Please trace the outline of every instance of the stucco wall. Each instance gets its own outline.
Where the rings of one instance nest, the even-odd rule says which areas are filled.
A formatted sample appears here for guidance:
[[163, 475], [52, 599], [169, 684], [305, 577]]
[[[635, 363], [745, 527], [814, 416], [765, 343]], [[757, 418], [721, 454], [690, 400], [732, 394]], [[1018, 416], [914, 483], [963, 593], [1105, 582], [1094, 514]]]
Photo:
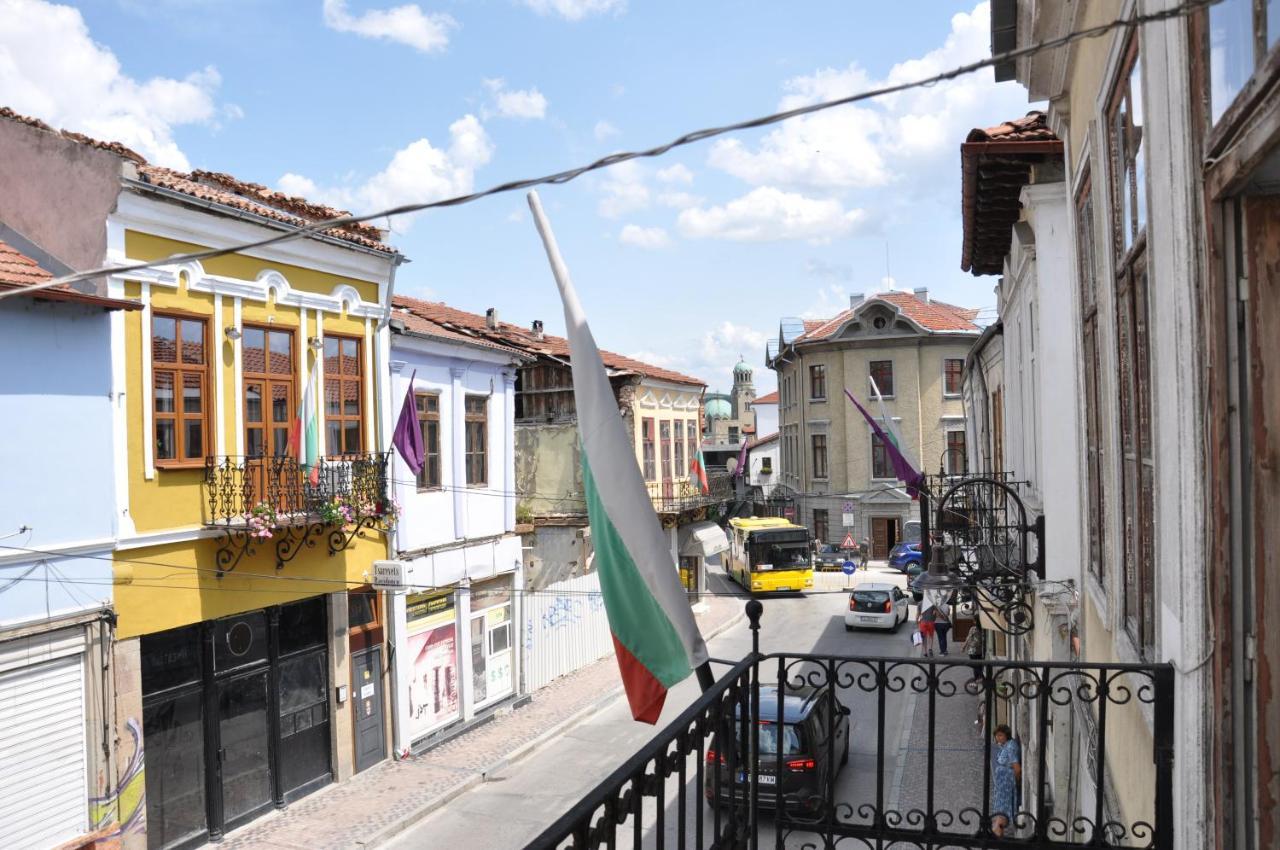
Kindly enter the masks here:
[[[4, 540], [8, 546], [49, 551], [65, 544], [97, 542], [100, 547], [81, 556], [38, 565], [39, 554], [0, 548], [0, 585], [17, 578], [5, 592], [0, 609], [0, 623], [11, 623], [89, 608], [111, 599], [111, 549], [115, 532], [115, 487], [110, 345], [111, 314], [99, 308], [18, 298], [0, 302], [0, 404], [5, 413], [0, 423], [0, 513], [3, 535], [27, 525], [31, 531]], [[67, 586], [58, 579], [107, 583]]]
[[100, 266], [105, 258], [107, 242], [106, 218], [116, 205], [122, 171], [132, 172], [132, 163], [106, 151], [83, 145], [11, 120], [0, 121], [0, 220], [36, 243], [66, 265], [79, 269]]
[[586, 515], [581, 470], [578, 458], [578, 436], [576, 423], [547, 425], [518, 425], [515, 429], [515, 463], [516, 491], [520, 498], [518, 511], [521, 516], [574, 515]]

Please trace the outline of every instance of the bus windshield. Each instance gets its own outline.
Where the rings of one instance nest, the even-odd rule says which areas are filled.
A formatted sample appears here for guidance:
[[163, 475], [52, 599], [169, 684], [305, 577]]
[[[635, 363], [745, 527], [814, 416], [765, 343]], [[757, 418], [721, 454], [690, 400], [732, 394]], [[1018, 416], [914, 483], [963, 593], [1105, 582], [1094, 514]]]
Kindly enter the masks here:
[[777, 543], [765, 541], [751, 544], [751, 569], [791, 569], [806, 568], [810, 567], [809, 546], [803, 542], [785, 542]]

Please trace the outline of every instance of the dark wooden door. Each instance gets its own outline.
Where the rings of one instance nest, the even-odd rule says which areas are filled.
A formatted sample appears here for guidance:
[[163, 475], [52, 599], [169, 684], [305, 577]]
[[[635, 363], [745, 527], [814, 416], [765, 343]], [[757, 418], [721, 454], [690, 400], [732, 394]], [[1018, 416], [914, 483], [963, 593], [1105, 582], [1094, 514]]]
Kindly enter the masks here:
[[359, 772], [383, 760], [386, 754], [385, 733], [381, 671], [381, 645], [375, 645], [352, 655], [352, 689], [356, 714], [355, 723], [355, 770]]

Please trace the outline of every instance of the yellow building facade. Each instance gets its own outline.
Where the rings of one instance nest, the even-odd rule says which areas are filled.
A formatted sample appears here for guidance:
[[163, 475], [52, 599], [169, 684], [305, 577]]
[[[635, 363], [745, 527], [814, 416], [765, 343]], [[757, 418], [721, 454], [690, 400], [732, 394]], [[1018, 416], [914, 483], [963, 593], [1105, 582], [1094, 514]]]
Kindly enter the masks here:
[[398, 255], [368, 226], [200, 260], [181, 261], [180, 256], [279, 233], [278, 222], [299, 223], [333, 214], [288, 198], [276, 208], [261, 188], [216, 176], [174, 180], [172, 173], [152, 168], [152, 179], [123, 192], [108, 225], [108, 256], [118, 264], [165, 263], [112, 276], [110, 290], [143, 304], [113, 327], [117, 409], [125, 444], [117, 447], [120, 540], [113, 559], [117, 639], [137, 661], [136, 691], [146, 752], [146, 847], [177, 847], [212, 839], [387, 756], [390, 734], [381, 597], [370, 586], [374, 561], [387, 558], [386, 532], [396, 518], [387, 478], [388, 403], [382, 400], [390, 343], [385, 320]]

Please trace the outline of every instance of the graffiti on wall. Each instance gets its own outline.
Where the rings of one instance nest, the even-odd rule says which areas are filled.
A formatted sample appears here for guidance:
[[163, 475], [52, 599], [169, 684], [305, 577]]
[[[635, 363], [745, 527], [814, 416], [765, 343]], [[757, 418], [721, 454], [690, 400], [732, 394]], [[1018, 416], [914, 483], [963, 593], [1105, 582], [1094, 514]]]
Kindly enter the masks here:
[[90, 817], [95, 829], [103, 829], [115, 823], [116, 827], [109, 837], [140, 833], [145, 830], [145, 760], [141, 726], [137, 719], [131, 717], [126, 720], [126, 726], [133, 740], [133, 753], [117, 784], [105, 796], [89, 798]]

